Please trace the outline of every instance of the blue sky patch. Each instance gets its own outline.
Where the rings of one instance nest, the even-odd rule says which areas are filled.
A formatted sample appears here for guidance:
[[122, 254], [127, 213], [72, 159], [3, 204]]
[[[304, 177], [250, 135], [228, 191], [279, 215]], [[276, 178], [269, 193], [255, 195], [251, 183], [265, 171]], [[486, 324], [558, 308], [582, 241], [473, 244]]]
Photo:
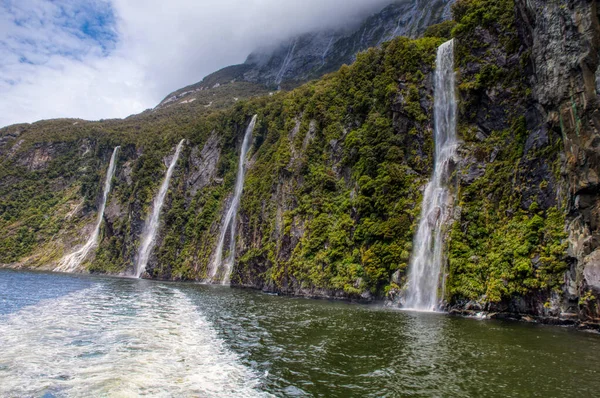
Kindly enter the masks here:
[[78, 60], [91, 53], [102, 56], [108, 56], [116, 47], [118, 40], [115, 14], [111, 3], [106, 0], [85, 0], [81, 1], [65, 0], [0, 0], [0, 24], [7, 25], [0, 38], [0, 53], [6, 61], [0, 61], [0, 68], [10, 60], [23, 64], [44, 64], [51, 56], [60, 56]]

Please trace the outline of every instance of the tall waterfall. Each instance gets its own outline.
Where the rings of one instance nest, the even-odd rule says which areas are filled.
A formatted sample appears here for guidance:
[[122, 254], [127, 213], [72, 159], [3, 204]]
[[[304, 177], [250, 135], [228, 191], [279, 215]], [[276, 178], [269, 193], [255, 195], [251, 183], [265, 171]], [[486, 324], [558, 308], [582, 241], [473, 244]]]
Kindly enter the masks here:
[[[221, 230], [214, 260], [209, 271], [209, 279], [214, 283], [220, 282], [225, 285], [230, 284], [230, 278], [235, 258], [235, 243], [236, 219], [244, 184], [246, 159], [249, 148], [252, 141], [252, 135], [257, 119], [255, 114], [246, 130], [241, 150], [238, 171], [233, 199], [227, 212]], [[222, 260], [223, 248], [228, 230], [230, 234], [229, 247], [229, 254], [224, 263]], [[218, 271], [222, 265], [222, 272], [217, 276]]]
[[116, 159], [118, 151], [120, 147], [118, 146], [114, 148], [107, 171], [104, 186], [103, 196], [95, 228], [85, 245], [78, 250], [66, 256], [60, 261], [59, 266], [54, 270], [58, 272], [67, 272], [74, 271], [85, 259], [91, 250], [97, 243], [109, 193], [110, 193], [112, 180], [114, 176], [116, 168]]
[[437, 55], [435, 79], [435, 98], [434, 107], [435, 129], [435, 156], [433, 177], [425, 189], [419, 226], [414, 242], [413, 256], [410, 262], [406, 298], [404, 306], [411, 309], [423, 311], [435, 311], [438, 306], [438, 291], [443, 260], [444, 243], [442, 230], [450, 215], [452, 204], [452, 198], [447, 187], [451, 172], [450, 163], [455, 156], [457, 147], [456, 128], [456, 111], [453, 40], [440, 45]]
[[142, 243], [139, 250], [137, 263], [135, 270], [137, 278], [140, 278], [142, 274], [146, 269], [150, 254], [151, 254], [155, 244], [155, 240], [159, 225], [160, 215], [169, 186], [170, 180], [181, 152], [185, 139], [182, 139], [178, 145], [175, 153], [167, 171], [159, 191], [153, 203], [153, 208], [150, 219], [148, 220], [142, 236]]

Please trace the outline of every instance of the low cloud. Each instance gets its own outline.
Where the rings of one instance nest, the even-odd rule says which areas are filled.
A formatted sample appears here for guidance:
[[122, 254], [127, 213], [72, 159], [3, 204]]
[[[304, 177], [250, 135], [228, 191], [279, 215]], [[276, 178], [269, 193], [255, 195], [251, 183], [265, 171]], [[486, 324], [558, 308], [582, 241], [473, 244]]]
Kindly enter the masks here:
[[169, 92], [200, 80], [208, 74], [224, 66], [243, 62], [248, 53], [260, 46], [274, 44], [293, 35], [317, 29], [341, 26], [382, 8], [393, 0], [169, 0], [87, 0], [80, 2], [65, 0], [5, 0], [0, 6], [0, 126], [21, 122], [31, 122], [45, 118], [76, 117], [94, 120], [102, 118], [124, 117], [154, 106]]

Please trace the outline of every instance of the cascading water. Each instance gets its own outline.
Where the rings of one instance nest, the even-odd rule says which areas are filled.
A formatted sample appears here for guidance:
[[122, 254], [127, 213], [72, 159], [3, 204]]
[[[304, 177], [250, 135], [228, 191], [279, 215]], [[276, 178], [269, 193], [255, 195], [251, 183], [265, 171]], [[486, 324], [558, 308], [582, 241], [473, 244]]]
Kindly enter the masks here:
[[107, 201], [111, 189], [111, 185], [116, 169], [116, 159], [118, 151], [120, 147], [118, 146], [114, 148], [110, 161], [105, 180], [102, 202], [99, 210], [97, 222], [94, 230], [85, 245], [78, 250], [64, 257], [60, 262], [58, 267], [53, 271], [60, 272], [68, 272], [73, 271], [85, 260], [92, 248], [96, 247], [100, 231], [101, 226], [103, 219]]
[[[209, 273], [209, 279], [214, 283], [220, 282], [225, 285], [230, 284], [230, 278], [235, 258], [235, 241], [236, 221], [238, 209], [244, 185], [246, 157], [252, 140], [252, 135], [257, 119], [255, 114], [246, 130], [241, 150], [238, 171], [233, 199], [229, 208], [222, 226], [214, 260]], [[230, 232], [229, 253], [226, 261], [222, 263], [223, 248], [228, 230]], [[217, 271], [222, 267], [220, 277], [217, 277]]]
[[449, 217], [452, 204], [452, 198], [447, 187], [451, 172], [450, 163], [456, 155], [457, 144], [456, 131], [456, 110], [453, 39], [439, 47], [436, 62], [434, 116], [435, 120], [435, 149], [434, 172], [430, 182], [425, 189], [420, 222], [414, 242], [414, 249], [409, 271], [406, 296], [404, 307], [410, 309], [422, 311], [435, 311], [438, 306], [438, 291], [443, 258], [444, 243], [442, 230]]
[[324, 66], [325, 65], [326, 57], [328, 54], [330, 49], [331, 49], [335, 36], [333, 33], [332, 35], [329, 42], [322, 55], [322, 66]]
[[293, 57], [294, 52], [297, 45], [297, 39], [295, 39], [293, 43], [292, 43], [288, 52], [276, 77], [275, 82], [278, 86], [281, 83], [283, 79], [289, 65]]
[[177, 147], [159, 191], [154, 201], [152, 213], [150, 218], [147, 222], [142, 238], [142, 243], [139, 250], [137, 263], [135, 270], [135, 276], [139, 279], [145, 270], [151, 253], [154, 247], [156, 235], [159, 227], [160, 215], [169, 186], [170, 180], [181, 152], [185, 139], [180, 141]]

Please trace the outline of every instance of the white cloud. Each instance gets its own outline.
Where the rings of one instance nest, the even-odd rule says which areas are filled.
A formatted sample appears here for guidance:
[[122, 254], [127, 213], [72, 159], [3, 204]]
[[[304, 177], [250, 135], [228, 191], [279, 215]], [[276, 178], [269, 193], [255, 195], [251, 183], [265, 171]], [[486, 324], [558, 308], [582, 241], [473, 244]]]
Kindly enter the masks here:
[[74, 117], [89, 119], [124, 117], [154, 106], [169, 92], [200, 80], [206, 75], [224, 66], [243, 62], [248, 53], [258, 46], [270, 44], [296, 34], [322, 27], [335, 26], [381, 8], [392, 0], [122, 0], [88, 0], [84, 2], [73, 2], [69, 0], [9, 0], [0, 6], [0, 126], [20, 122], [30, 122], [45, 118]]

